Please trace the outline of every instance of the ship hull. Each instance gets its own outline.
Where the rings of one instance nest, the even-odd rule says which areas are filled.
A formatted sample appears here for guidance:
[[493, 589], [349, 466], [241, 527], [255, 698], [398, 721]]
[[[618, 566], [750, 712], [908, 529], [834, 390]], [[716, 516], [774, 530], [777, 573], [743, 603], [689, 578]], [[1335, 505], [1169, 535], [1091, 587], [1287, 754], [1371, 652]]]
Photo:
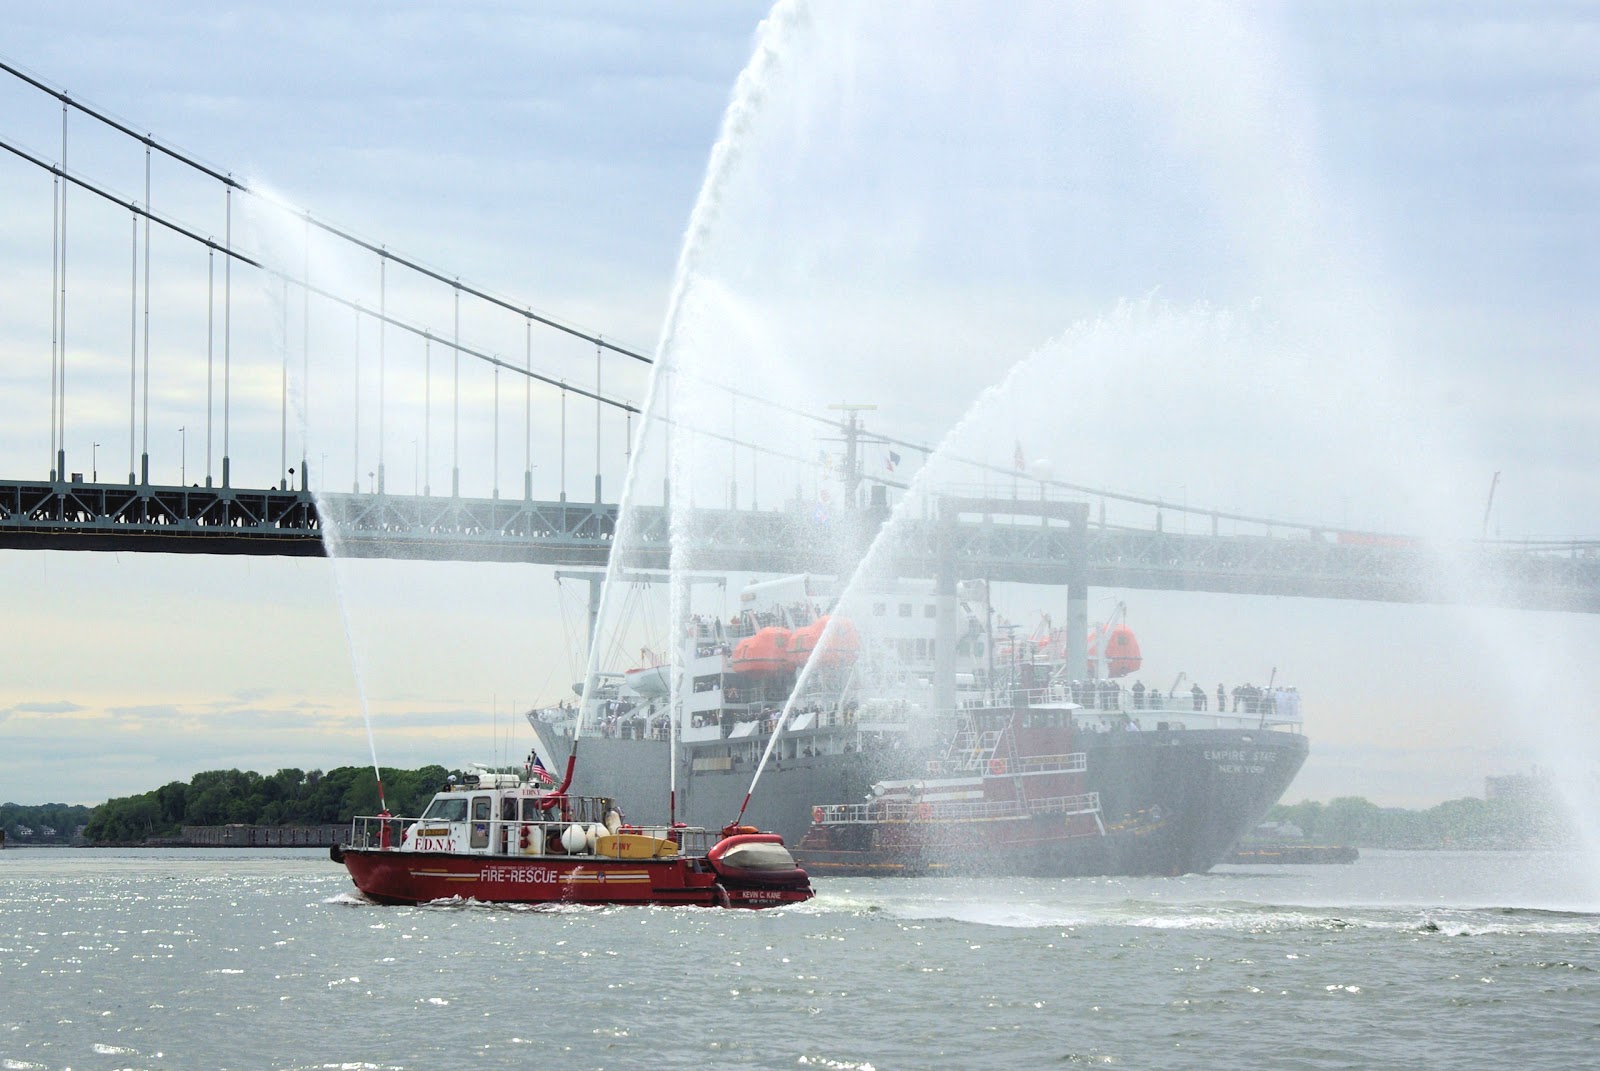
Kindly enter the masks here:
[[[860, 750], [784, 759], [764, 772], [742, 820], [780, 833], [810, 874], [909, 873], [958, 869], [1046, 875], [1129, 875], [1203, 872], [1223, 860], [1236, 842], [1256, 825], [1287, 788], [1309, 753], [1304, 735], [1267, 730], [1187, 729], [1181, 730], [1078, 732], [1075, 746], [1087, 756], [1082, 791], [1099, 792], [1104, 833], [1038, 835], [1019, 838], [1032, 844], [1015, 848], [991, 838], [976, 852], [965, 834], [913, 859], [837, 857], [808, 850], [804, 843], [816, 805], [863, 801], [877, 780], [920, 776], [928, 756], [911, 748], [874, 747], [869, 736]], [[580, 743], [579, 791], [615, 798], [624, 808], [656, 811], [668, 794], [669, 751], [665, 741], [585, 737]], [[680, 765], [676, 797], [678, 820], [714, 828], [735, 819], [750, 787], [753, 764], [711, 770], [695, 768], [695, 750], [687, 749]], [[547, 726], [540, 729], [552, 751], [564, 753], [569, 744]]]
[[499, 903], [534, 904], [644, 905], [764, 908], [805, 901], [811, 895], [810, 888], [786, 888], [729, 882], [710, 869], [687, 859], [603, 860], [536, 859], [354, 848], [341, 850], [337, 859], [345, 864], [357, 888], [369, 898], [383, 903], [412, 904], [459, 898]]

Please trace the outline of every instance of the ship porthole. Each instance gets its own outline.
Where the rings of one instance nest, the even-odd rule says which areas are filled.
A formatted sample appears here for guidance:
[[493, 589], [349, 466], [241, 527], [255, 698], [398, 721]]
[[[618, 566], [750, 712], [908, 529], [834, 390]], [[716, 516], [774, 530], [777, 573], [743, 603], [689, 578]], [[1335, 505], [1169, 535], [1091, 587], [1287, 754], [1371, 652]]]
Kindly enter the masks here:
[[1253, 737], [1249, 735], [1245, 735], [1240, 738], [1243, 743], [1253, 743]]

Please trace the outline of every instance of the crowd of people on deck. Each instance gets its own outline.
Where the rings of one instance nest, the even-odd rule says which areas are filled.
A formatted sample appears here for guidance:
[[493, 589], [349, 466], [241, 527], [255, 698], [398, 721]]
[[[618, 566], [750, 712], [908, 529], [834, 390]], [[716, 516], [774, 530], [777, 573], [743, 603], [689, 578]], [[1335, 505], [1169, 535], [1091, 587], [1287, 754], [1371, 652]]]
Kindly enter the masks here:
[[[1159, 688], [1147, 687], [1139, 679], [1125, 689], [1121, 683], [1109, 679], [1071, 680], [1069, 688], [1072, 701], [1088, 709], [1111, 710], [1181, 710], [1186, 699], [1193, 712], [1207, 712], [1211, 697], [1206, 688], [1195, 682], [1187, 692], [1172, 691], [1164, 694]], [[1230, 691], [1220, 682], [1215, 693], [1217, 713], [1229, 713], [1229, 696], [1232, 700], [1232, 712], [1237, 713], [1295, 719], [1301, 716], [1300, 695], [1293, 685], [1264, 688], [1248, 683], [1236, 686]]]
[[602, 704], [595, 714], [594, 726], [599, 735], [606, 738], [649, 739], [665, 739], [667, 735], [667, 717], [665, 713], [652, 713], [652, 707], [640, 709], [638, 704], [625, 699], [608, 701]]
[[[693, 714], [691, 724], [696, 728], [718, 724], [727, 719], [729, 725], [754, 722], [759, 724], [759, 732], [769, 734], [775, 731], [783, 710], [780, 705], [766, 704], [758, 709], [754, 708], [736, 713], [712, 711]], [[791, 724], [807, 715], [820, 715], [831, 708], [818, 703], [810, 703], [795, 707], [791, 712]], [[851, 700], [846, 703], [840, 712], [843, 722], [847, 724], [853, 721], [858, 707], [857, 701]]]

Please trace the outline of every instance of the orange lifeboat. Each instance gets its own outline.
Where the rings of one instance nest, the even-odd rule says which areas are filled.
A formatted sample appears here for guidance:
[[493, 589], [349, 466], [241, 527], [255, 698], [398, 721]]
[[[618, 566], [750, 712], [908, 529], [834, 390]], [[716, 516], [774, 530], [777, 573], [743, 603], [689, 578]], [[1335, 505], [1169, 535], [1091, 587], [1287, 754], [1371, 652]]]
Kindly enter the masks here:
[[[817, 665], [827, 668], [836, 668], [849, 665], [855, 661], [859, 651], [859, 635], [849, 619], [840, 618], [833, 626], [825, 646], [816, 656]], [[794, 631], [791, 642], [791, 666], [799, 669], [810, 659], [830, 621], [829, 615], [823, 615], [808, 625]]]
[[[1112, 678], [1123, 677], [1139, 669], [1142, 664], [1142, 656], [1138, 642], [1131, 628], [1124, 624], [1101, 626], [1090, 630], [1087, 641], [1087, 655], [1091, 664], [1100, 658], [1105, 676]], [[1106, 639], [1103, 654], [1100, 649], [1100, 641], [1103, 634]]]
[[756, 676], [769, 676], [792, 669], [791, 632], [786, 628], [771, 626], [760, 629], [752, 635], [740, 640], [734, 645], [730, 657], [730, 667], [734, 672]]

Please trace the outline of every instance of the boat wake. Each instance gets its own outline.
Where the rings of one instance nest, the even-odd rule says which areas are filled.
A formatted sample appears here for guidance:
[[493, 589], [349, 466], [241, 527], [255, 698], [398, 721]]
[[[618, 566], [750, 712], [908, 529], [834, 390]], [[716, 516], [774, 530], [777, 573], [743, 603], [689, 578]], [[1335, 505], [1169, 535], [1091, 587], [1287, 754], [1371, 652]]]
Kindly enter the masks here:
[[325, 898], [320, 902], [325, 904], [352, 907], [365, 907], [380, 906], [375, 902], [355, 893], [340, 893], [333, 896]]
[[1505, 907], [1452, 907], [1352, 905], [1283, 905], [1245, 902], [1171, 903], [1143, 900], [1061, 903], [954, 897], [877, 899], [856, 894], [830, 895], [825, 892], [799, 912], [819, 914], [879, 914], [898, 919], [928, 923], [946, 922], [1009, 929], [1125, 929], [1154, 931], [1276, 934], [1351, 931], [1403, 933], [1449, 937], [1495, 936], [1518, 937], [1560, 936], [1565, 937], [1600, 936], [1600, 913]]

